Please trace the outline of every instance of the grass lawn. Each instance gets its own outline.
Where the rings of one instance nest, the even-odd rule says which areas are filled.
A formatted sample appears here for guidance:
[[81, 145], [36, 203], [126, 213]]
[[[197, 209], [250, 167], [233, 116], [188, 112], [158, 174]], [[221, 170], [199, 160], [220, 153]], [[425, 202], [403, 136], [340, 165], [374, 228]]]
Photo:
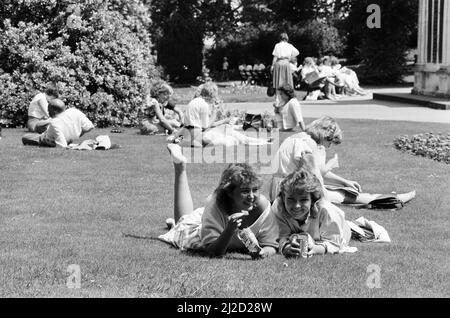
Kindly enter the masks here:
[[[0, 297], [219, 297], [449, 297], [450, 260], [449, 256], [450, 166], [445, 164], [406, 154], [394, 149], [392, 142], [397, 135], [434, 131], [450, 131], [450, 125], [362, 120], [339, 120], [344, 132], [344, 143], [329, 151], [328, 156], [339, 153], [341, 167], [336, 171], [349, 179], [358, 180], [366, 192], [404, 192], [416, 189], [417, 197], [400, 211], [358, 210], [344, 207], [348, 220], [363, 216], [384, 226], [391, 236], [392, 244], [351, 242], [360, 250], [355, 254], [329, 255], [307, 259], [286, 260], [281, 254], [265, 260], [252, 261], [248, 255], [234, 253], [218, 260], [181, 252], [157, 240], [126, 237], [123, 233], [154, 237], [165, 232], [163, 220], [172, 215], [173, 170], [162, 136], [140, 136], [135, 129], [128, 129], [122, 134], [110, 134], [111, 140], [123, 146], [118, 150], [84, 152], [21, 146], [20, 138], [24, 129], [4, 129], [0, 149]], [[224, 164], [190, 164], [187, 170], [195, 203], [198, 207], [217, 184]], [[70, 274], [67, 269], [70, 264], [79, 264], [81, 271], [81, 289], [68, 289], [65, 283]], [[367, 268], [372, 264], [379, 266], [381, 273], [380, 288], [368, 289], [366, 282], [371, 274]], [[109, 134], [109, 130], [96, 130], [85, 137], [93, 137], [98, 134]]]
[[[261, 86], [249, 85], [245, 86], [241, 85], [237, 82], [231, 84], [227, 83], [218, 84], [220, 98], [226, 103], [255, 102], [274, 102], [274, 97], [268, 97], [266, 93], [267, 87]], [[174, 88], [174, 98], [178, 104], [188, 104], [192, 99], [194, 95], [195, 91], [195, 85], [190, 87], [178, 87]], [[302, 99], [306, 93], [305, 91], [296, 91], [298, 99]]]

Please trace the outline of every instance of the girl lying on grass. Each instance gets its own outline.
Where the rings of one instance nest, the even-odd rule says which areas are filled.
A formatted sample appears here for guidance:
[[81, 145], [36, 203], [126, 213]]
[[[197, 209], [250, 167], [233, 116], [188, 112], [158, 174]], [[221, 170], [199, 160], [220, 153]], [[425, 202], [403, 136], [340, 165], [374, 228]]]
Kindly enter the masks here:
[[[306, 164], [324, 186], [325, 197], [332, 203], [341, 204], [368, 204], [372, 201], [385, 195], [379, 194], [363, 193], [361, 187], [358, 182], [346, 179], [332, 172], [332, 169], [339, 167], [337, 155], [326, 163], [326, 148], [340, 144], [342, 140], [342, 132], [335, 119], [326, 116], [318, 119], [307, 125], [306, 131], [292, 135], [285, 139], [277, 151], [272, 162], [272, 177], [270, 189], [270, 198], [272, 202], [279, 192], [279, 185], [283, 178], [295, 171], [303, 164]], [[413, 199], [416, 195], [415, 191], [407, 193], [394, 195], [390, 195], [405, 203]]]
[[174, 195], [174, 220], [168, 219], [167, 223], [170, 231], [158, 238], [183, 250], [203, 250], [212, 256], [221, 257], [228, 251], [246, 251], [244, 244], [238, 237], [241, 229], [248, 228], [253, 232], [260, 249], [257, 255], [253, 254], [252, 257], [264, 258], [276, 253], [278, 246], [277, 240], [278, 236], [278, 228], [277, 223], [273, 215], [268, 200], [260, 193], [261, 179], [248, 164], [230, 164], [223, 172], [218, 186], [212, 195], [207, 200], [206, 207], [194, 209], [188, 182], [186, 167], [187, 158], [183, 156], [180, 145], [168, 144], [167, 148], [171, 155], [174, 167], [175, 176]]
[[272, 205], [272, 210], [278, 222], [280, 231], [279, 238], [279, 252], [287, 257], [295, 257], [301, 255], [300, 245], [294, 241], [290, 239], [292, 234], [306, 233], [310, 236], [307, 248], [307, 256], [317, 255], [329, 253], [333, 254], [346, 251], [351, 237], [351, 231], [345, 220], [344, 212], [334, 205], [323, 198], [322, 186], [316, 176], [305, 168], [301, 168], [286, 177], [281, 183], [279, 195]]

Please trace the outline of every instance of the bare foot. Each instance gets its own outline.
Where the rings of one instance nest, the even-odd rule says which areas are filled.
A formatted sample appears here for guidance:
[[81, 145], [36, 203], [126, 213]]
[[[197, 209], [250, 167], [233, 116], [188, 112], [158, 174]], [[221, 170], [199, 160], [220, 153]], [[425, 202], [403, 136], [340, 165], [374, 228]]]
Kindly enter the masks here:
[[416, 191], [411, 191], [411, 192], [400, 194], [397, 195], [398, 198], [405, 203], [406, 203], [413, 199], [416, 195]]
[[167, 142], [176, 144], [181, 142], [183, 139], [183, 135], [176, 136], [174, 135], [170, 135], [166, 140]]
[[170, 153], [174, 164], [187, 163], [187, 159], [182, 153], [181, 148], [179, 145], [175, 144], [168, 144], [167, 147]]

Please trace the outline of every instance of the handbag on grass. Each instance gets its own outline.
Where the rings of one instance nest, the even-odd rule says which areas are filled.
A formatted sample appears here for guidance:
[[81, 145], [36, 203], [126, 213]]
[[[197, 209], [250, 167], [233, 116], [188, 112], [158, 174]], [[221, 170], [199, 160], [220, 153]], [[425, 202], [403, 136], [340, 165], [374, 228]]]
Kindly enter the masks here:
[[358, 208], [372, 209], [393, 210], [400, 209], [404, 206], [404, 202], [398, 198], [395, 194], [389, 194], [385, 195], [382, 195], [366, 204], [351, 204], [349, 205]]
[[368, 208], [373, 209], [399, 209], [403, 207], [404, 205], [403, 201], [398, 198], [397, 196], [393, 195], [383, 195], [368, 203]]
[[267, 89], [266, 93], [268, 97], [273, 97], [275, 95], [276, 91], [276, 89], [274, 88], [272, 83], [270, 82], [267, 87]]
[[258, 130], [264, 126], [262, 116], [261, 114], [254, 114], [246, 113], [244, 119], [243, 125], [243, 129], [244, 131], [250, 128], [254, 128], [252, 129]]

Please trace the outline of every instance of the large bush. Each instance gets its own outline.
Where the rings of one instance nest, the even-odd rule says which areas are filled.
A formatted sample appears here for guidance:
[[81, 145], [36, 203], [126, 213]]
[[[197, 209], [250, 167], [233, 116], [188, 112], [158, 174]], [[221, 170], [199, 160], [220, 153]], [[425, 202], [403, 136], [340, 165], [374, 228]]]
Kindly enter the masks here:
[[151, 21], [143, 0], [82, 0], [75, 4], [69, 4], [54, 0], [6, 0], [0, 11], [0, 70], [0, 104], [1, 118], [13, 126], [25, 125], [28, 104], [35, 93], [44, 89], [47, 85], [54, 84], [59, 88], [65, 102], [82, 110], [99, 126], [106, 126], [112, 124], [136, 124], [137, 108], [141, 105], [151, 83], [159, 74], [150, 51], [152, 44], [147, 30]]

